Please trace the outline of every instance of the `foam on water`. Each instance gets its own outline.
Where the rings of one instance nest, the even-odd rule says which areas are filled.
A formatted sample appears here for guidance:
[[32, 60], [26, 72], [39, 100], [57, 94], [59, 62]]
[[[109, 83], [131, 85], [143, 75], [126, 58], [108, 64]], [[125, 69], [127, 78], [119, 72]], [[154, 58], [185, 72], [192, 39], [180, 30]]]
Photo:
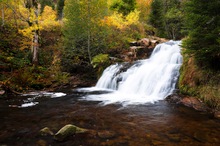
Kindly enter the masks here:
[[[122, 103], [123, 105], [134, 104], [143, 104], [149, 102], [154, 102], [159, 100], [163, 100], [165, 98], [169, 95], [172, 94], [175, 89], [176, 83], [178, 79], [179, 74], [179, 70], [181, 66], [182, 62], [182, 57], [180, 51], [181, 50], [180, 46], [181, 41], [169, 41], [169, 42], [157, 45], [152, 53], [151, 58], [139, 61], [133, 65], [124, 72], [121, 72], [121, 68], [124, 66], [120, 64], [115, 64], [108, 67], [103, 73], [101, 77], [97, 83], [94, 89], [100, 89], [113, 90], [113, 92], [106, 94], [101, 94], [85, 96], [84, 99], [88, 100], [97, 101], [103, 101], [103, 104], [118, 103]], [[92, 90], [92, 88], [89, 89]]]

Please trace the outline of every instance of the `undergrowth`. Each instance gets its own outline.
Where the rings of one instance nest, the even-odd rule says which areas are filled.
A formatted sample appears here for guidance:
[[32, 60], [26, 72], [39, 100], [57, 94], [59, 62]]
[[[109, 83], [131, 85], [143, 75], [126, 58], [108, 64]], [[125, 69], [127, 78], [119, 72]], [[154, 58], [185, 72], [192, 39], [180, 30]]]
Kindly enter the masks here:
[[180, 75], [179, 86], [180, 92], [181, 94], [199, 98], [211, 108], [215, 110], [220, 110], [220, 71], [215, 71], [207, 69], [202, 69], [197, 66], [196, 67], [195, 61], [193, 57], [190, 57], [184, 54], [184, 61], [180, 71]]

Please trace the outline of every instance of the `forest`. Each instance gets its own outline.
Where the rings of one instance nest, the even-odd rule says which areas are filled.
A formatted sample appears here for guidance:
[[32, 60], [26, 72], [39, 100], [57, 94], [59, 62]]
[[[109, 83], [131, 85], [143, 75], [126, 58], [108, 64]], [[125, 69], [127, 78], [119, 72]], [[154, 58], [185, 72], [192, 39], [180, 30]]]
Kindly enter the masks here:
[[97, 79], [106, 67], [115, 62], [108, 58], [116, 58], [116, 61], [121, 61], [118, 56], [129, 50], [129, 43], [145, 38], [159, 37], [169, 40], [182, 40], [182, 54], [184, 58], [184, 62], [182, 66], [178, 86], [180, 94], [197, 97], [204, 101], [209, 106], [215, 109], [220, 109], [220, 6], [220, 0], [208, 0], [210, 1], [199, 0], [96, 0], [0, 0], [0, 40], [0, 90], [7, 92], [21, 93], [30, 90], [40, 90], [61, 88], [65, 86], [71, 86], [73, 76], [82, 80], [83, 84], [93, 84]]

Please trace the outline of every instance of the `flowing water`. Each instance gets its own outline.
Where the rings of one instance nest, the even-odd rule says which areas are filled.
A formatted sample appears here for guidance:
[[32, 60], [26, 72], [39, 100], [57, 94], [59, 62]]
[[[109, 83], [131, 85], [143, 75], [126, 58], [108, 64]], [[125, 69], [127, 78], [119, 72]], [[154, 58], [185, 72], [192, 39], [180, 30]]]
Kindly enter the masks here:
[[[189, 146], [220, 146], [220, 120], [214, 119], [211, 114], [194, 110], [181, 105], [168, 103], [163, 99], [175, 90], [176, 81], [178, 78], [178, 73], [182, 60], [180, 53], [180, 49], [175, 41], [169, 43], [161, 45], [155, 49], [150, 59], [137, 62], [130, 67], [126, 67], [122, 64], [113, 65], [106, 69], [101, 78], [95, 87], [75, 90], [65, 90], [54, 92], [35, 92], [21, 96], [9, 96], [0, 98], [0, 146], [95, 146]], [[80, 127], [88, 129], [93, 132], [88, 133], [72, 135], [62, 142], [55, 141], [52, 136], [40, 136], [39, 131], [45, 127], [49, 127], [54, 133], [67, 124], [73, 124]]]
[[[181, 66], [182, 62], [182, 57], [180, 51], [180, 41], [169, 41], [169, 42], [157, 45], [149, 59], [142, 60], [135, 62], [132, 66], [125, 70], [124, 64], [118, 64], [112, 65], [106, 69], [94, 88], [89, 88], [84, 90], [90, 91], [103, 89], [104, 90], [112, 90], [111, 94], [107, 94], [95, 95], [84, 97], [88, 100], [103, 101], [104, 104], [117, 103], [123, 103], [123, 105], [136, 104], [144, 104], [149, 102], [153, 102], [164, 99], [169, 95], [173, 93], [179, 74], [179, 70]], [[84, 89], [79, 89], [82, 91]]]

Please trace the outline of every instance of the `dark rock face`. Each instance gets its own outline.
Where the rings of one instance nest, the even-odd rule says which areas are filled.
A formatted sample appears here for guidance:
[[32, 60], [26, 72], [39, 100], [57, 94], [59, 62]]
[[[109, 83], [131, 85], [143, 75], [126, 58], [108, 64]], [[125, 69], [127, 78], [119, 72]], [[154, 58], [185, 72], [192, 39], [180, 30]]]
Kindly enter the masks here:
[[168, 98], [167, 96], [165, 100], [169, 102], [169, 103], [173, 103], [178, 104], [181, 102], [181, 97], [180, 96], [176, 94], [171, 94], [173, 95], [169, 95]]

